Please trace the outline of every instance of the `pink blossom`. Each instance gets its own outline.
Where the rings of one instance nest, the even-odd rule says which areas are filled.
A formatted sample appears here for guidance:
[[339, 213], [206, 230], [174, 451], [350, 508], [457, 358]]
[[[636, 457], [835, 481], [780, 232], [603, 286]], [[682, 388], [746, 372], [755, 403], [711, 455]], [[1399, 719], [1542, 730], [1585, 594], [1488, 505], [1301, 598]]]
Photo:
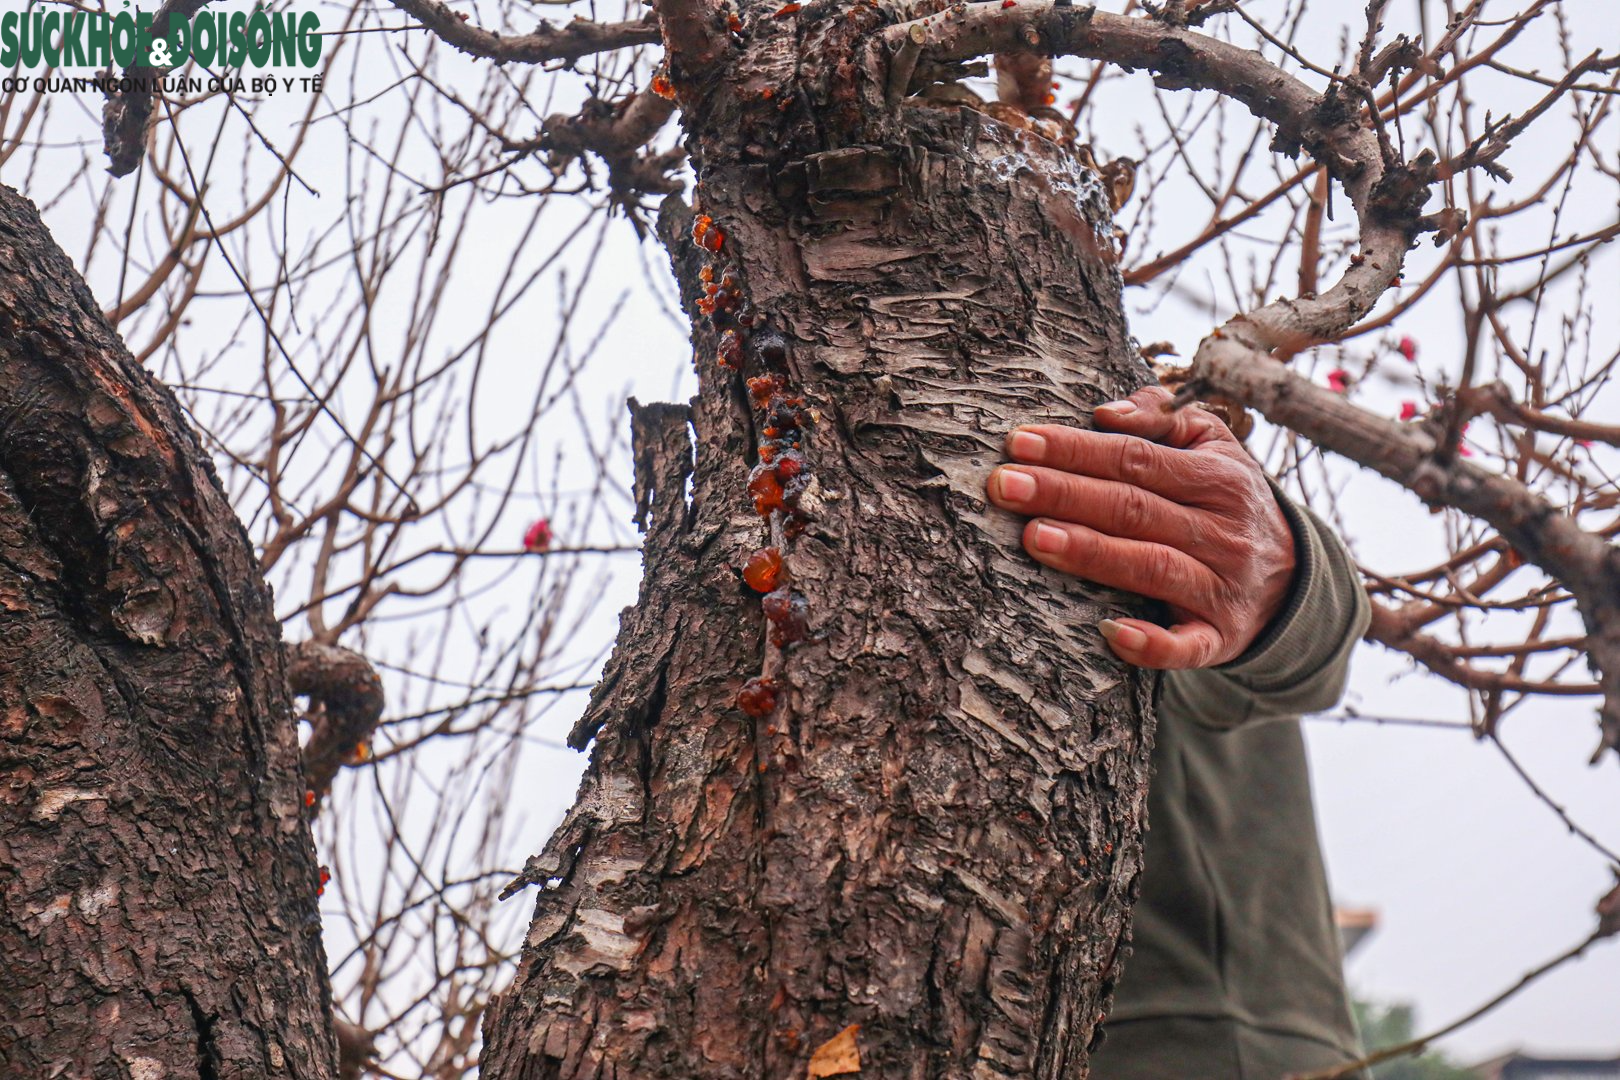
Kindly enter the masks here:
[[1417, 343], [1411, 336], [1404, 336], [1400, 338], [1397, 348], [1406, 361], [1414, 363], [1418, 349]]
[[1327, 375], [1327, 382], [1330, 389], [1336, 393], [1343, 394], [1347, 391], [1350, 380], [1350, 375], [1345, 369], [1340, 368], [1330, 371]]
[[1401, 403], [1399, 418], [1402, 421], [1409, 421], [1415, 419], [1419, 412], [1417, 404], [1413, 401], [1407, 400]]

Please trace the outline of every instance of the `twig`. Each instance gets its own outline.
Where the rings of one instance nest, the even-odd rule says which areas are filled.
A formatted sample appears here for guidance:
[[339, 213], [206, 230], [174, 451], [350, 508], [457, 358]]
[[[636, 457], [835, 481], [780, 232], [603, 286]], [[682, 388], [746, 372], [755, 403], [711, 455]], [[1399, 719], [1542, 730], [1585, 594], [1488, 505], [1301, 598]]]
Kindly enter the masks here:
[[1421, 1052], [1434, 1042], [1466, 1026], [1492, 1010], [1544, 975], [1564, 964], [1583, 955], [1588, 948], [1605, 936], [1600, 928], [1575, 946], [1523, 975], [1517, 982], [1468, 1014], [1429, 1034], [1369, 1054], [1360, 1059], [1332, 1069], [1293, 1075], [1288, 1080], [1342, 1080], [1374, 1065]]

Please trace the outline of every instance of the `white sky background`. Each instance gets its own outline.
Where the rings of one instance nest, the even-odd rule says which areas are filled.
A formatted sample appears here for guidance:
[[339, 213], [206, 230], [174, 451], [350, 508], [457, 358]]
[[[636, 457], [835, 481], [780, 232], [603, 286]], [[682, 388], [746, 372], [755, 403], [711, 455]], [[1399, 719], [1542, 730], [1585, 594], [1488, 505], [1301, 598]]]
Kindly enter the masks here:
[[[1467, 1011], [1591, 930], [1593, 904], [1610, 882], [1602, 862], [1517, 780], [1494, 749], [1459, 733], [1314, 720], [1308, 726], [1322, 830], [1335, 894], [1346, 904], [1379, 908], [1381, 927], [1349, 964], [1352, 987], [1378, 1001], [1412, 1001], [1425, 1028]], [[575, 303], [573, 356], [605, 327], [579, 377], [576, 408], [558, 409], [523, 467], [533, 480], [528, 497], [501, 517], [500, 532], [514, 548], [528, 519], [543, 512], [558, 522], [561, 542], [625, 543], [634, 537], [622, 495], [590, 521], [569, 516], [587, 441], [608, 449], [616, 484], [628, 485], [623, 400], [683, 399], [693, 388], [685, 331], [668, 318], [668, 266], [655, 244], [639, 248], [627, 222], [614, 220], [589, 285]], [[1612, 940], [1443, 1044], [1469, 1060], [1521, 1045], [1549, 1052], [1620, 1053], [1620, 949]], [[1612, 755], [1596, 768], [1585, 764], [1596, 739], [1591, 701], [1570, 699], [1529, 704], [1506, 720], [1505, 740], [1531, 774], [1608, 846], [1620, 849], [1620, 766]], [[582, 278], [583, 245], [520, 301], [517, 318], [490, 342], [487, 380], [472, 393], [481, 426], [497, 431], [528, 405], [557, 329], [559, 272]], [[1443, 550], [1442, 521], [1379, 478], [1333, 463], [1328, 475], [1343, 485], [1339, 507], [1358, 557], [1386, 571], [1424, 566]], [[556, 697], [535, 738], [513, 750], [515, 828], [503, 839], [512, 867], [538, 848], [571, 799], [583, 758], [559, 746], [585, 695]], [[1420, 342], [1419, 367], [1431, 381], [1460, 370], [1458, 310], [1438, 292], [1398, 322], [1387, 339], [1357, 341], [1344, 356], [1317, 357], [1315, 371], [1376, 363], [1357, 395], [1389, 413], [1418, 392], [1376, 374], [1401, 370], [1387, 343], [1405, 333]], [[1173, 340], [1185, 356], [1210, 328], [1248, 302], [1250, 281], [1228, 282], [1226, 262], [1210, 256], [1180, 273], [1186, 291], [1215, 296], [1216, 314], [1154, 288], [1126, 294], [1135, 334], [1141, 341]], [[487, 305], [504, 252], [517, 242], [533, 207], [510, 201], [480, 207], [432, 348], [448, 355]], [[1377, 646], [1360, 647], [1349, 701], [1366, 714], [1460, 722], [1468, 718], [1462, 695]], [[560, 676], [587, 682], [639, 581], [637, 559], [620, 555], [584, 565], [570, 599], [583, 620], [555, 664]], [[293, 247], [313, 241], [299, 222], [326, 221], [356, 183], [354, 146], [337, 123], [323, 122], [298, 170], [321, 197], [292, 190], [286, 207]], [[1159, 116], [1145, 77], [1104, 84], [1093, 117], [1093, 140], [1105, 156], [1138, 152], [1138, 125]], [[1155, 199], [1153, 252], [1169, 248], [1203, 228], [1209, 204], [1188, 184]], [[82, 153], [64, 140], [64, 150], [8, 163], [0, 178], [38, 199], [65, 184]], [[1597, 352], [1612, 352], [1620, 327], [1620, 255], [1612, 246], [1592, 264]], [[1568, 115], [1553, 115], [1519, 140], [1504, 162], [1525, 176], [1567, 153]], [[540, 569], [524, 564], [490, 571], [490, 590], [468, 601], [480, 611], [520, 607]], [[1310, 15], [1323, 27], [1301, 45], [1314, 58], [1337, 56], [1341, 16], [1359, 32], [1360, 4], [1319, 2]], [[1620, 46], [1611, 3], [1569, 3], [1586, 50]], [[47, 222], [76, 258], [87, 243], [85, 205], [69, 198], [46, 208]], [[243, 334], [210, 371], [211, 386], [249, 382], [258, 360], [251, 335]], [[370, 654], [405, 656], [421, 646], [419, 626], [375, 624], [364, 644]], [[97, 140], [100, 101], [87, 97], [52, 129], [53, 139]], [[194, 309], [197, 337], [234, 338], [242, 312], [222, 304]], [[1612, 186], [1597, 204], [1574, 200], [1563, 236], [1607, 224], [1615, 218]], [[531, 242], [541, 247], [567, 232], [581, 210], [558, 198]], [[391, 703], [428, 701], [432, 691], [385, 671]], [[565, 111], [578, 97], [578, 79], [556, 79], [557, 98], [535, 112]], [[470, 651], [471, 620], [439, 641], [452, 659]], [[97, 265], [90, 280], [104, 306], [117, 294], [116, 277]], [[355, 116], [355, 130], [401, 106], [386, 96]], [[1546, 242], [1545, 232], [1503, 237], [1502, 250], [1525, 250]], [[1435, 256], [1426, 243], [1408, 263], [1407, 280], [1418, 280]], [[188, 146], [205, 147], [217, 112], [189, 128]], [[1547, 71], [1558, 65], [1548, 37], [1537, 46], [1528, 36], [1520, 60], [1542, 48]], [[509, 903], [519, 935], [533, 901], [524, 897]], [[1414, 4], [1396, 0], [1391, 30], [1403, 27]], [[322, 304], [318, 293], [305, 298], [309, 321], [319, 322]], [[1168, 100], [1200, 110], [1209, 98], [1182, 94]], [[1523, 103], [1516, 100], [1484, 101], [1498, 116]], [[1272, 176], [1269, 163], [1245, 189], [1257, 193]], [[380, 90], [395, 76], [372, 69], [364, 76]], [[1197, 135], [1216, 152], [1217, 120]], [[1246, 7], [1262, 17], [1278, 3], [1253, 0]], [[348, 946], [333, 929], [328, 946], [335, 958]], [[379, 312], [408, 301], [393, 293], [379, 300]], [[279, 596], [300, 596], [292, 579], [277, 583]], [[306, 101], [296, 93], [284, 105], [289, 119]], [[114, 200], [132, 198], [131, 178], [122, 181]], [[230, 205], [232, 182], [221, 181], [219, 203]], [[1291, 289], [1291, 266], [1270, 295]], [[1218, 147], [1231, 163], [1242, 144]], [[1067, 61], [1059, 70], [1081, 74], [1085, 65]], [[1620, 415], [1611, 391], [1603, 414]], [[1350, 215], [1341, 192], [1339, 229]], [[272, 142], [288, 131], [264, 124]], [[1233, 264], [1249, 273], [1239, 246]]]

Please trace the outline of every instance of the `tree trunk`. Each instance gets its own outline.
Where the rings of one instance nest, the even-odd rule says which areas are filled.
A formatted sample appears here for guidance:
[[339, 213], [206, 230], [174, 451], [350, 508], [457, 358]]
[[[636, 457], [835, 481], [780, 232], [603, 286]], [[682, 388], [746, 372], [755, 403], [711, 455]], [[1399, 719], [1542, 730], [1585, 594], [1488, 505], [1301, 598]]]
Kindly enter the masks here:
[[0, 186], [0, 1072], [8, 1077], [321, 1078], [332, 1076], [335, 1055], [317, 910], [315, 853], [304, 821], [296, 734], [283, 674], [278, 626], [247, 538], [174, 400], [133, 361], [27, 200]]
[[[689, 95], [681, 99], [702, 167], [695, 230], [667, 207], [661, 224], [686, 298], [721, 289], [692, 312], [701, 392], [691, 405], [633, 410], [639, 498], [649, 521], [641, 602], [625, 612], [617, 648], [573, 742], [596, 741], [576, 806], [520, 880], [542, 888], [515, 987], [487, 1014], [485, 1078], [775, 1078], [853, 1074], [863, 1077], [1080, 1077], [1119, 969], [1138, 877], [1151, 732], [1152, 675], [1120, 665], [1103, 646], [1095, 624], [1138, 603], [1038, 566], [1020, 548], [1021, 522], [987, 505], [983, 487], [1009, 429], [1026, 422], [1086, 423], [1092, 405], [1130, 393], [1150, 377], [1129, 347], [1108, 212], [1097, 180], [1054, 144], [967, 111], [906, 106], [877, 140], [805, 152], [803, 140], [766, 141], [746, 119], [708, 117]], [[783, 558], [779, 583], [763, 558], [749, 572], [784, 589], [761, 599], [738, 575], [754, 549], [771, 545]], [[750, 498], [773, 503], [772, 470], [786, 502], [763, 520]], [[716, 331], [738, 330], [742, 357]]]

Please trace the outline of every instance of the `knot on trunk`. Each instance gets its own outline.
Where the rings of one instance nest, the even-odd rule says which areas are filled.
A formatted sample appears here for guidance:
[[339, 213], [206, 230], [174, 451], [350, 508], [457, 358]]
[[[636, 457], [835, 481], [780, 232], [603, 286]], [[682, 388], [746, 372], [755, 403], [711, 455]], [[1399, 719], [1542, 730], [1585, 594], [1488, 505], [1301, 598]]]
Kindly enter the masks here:
[[356, 749], [373, 735], [385, 705], [381, 681], [369, 661], [358, 653], [342, 647], [314, 642], [302, 642], [287, 647], [287, 682], [292, 693], [309, 697], [311, 705], [308, 715], [313, 731], [302, 755], [306, 787], [318, 799], [326, 792], [339, 769], [356, 758]]

